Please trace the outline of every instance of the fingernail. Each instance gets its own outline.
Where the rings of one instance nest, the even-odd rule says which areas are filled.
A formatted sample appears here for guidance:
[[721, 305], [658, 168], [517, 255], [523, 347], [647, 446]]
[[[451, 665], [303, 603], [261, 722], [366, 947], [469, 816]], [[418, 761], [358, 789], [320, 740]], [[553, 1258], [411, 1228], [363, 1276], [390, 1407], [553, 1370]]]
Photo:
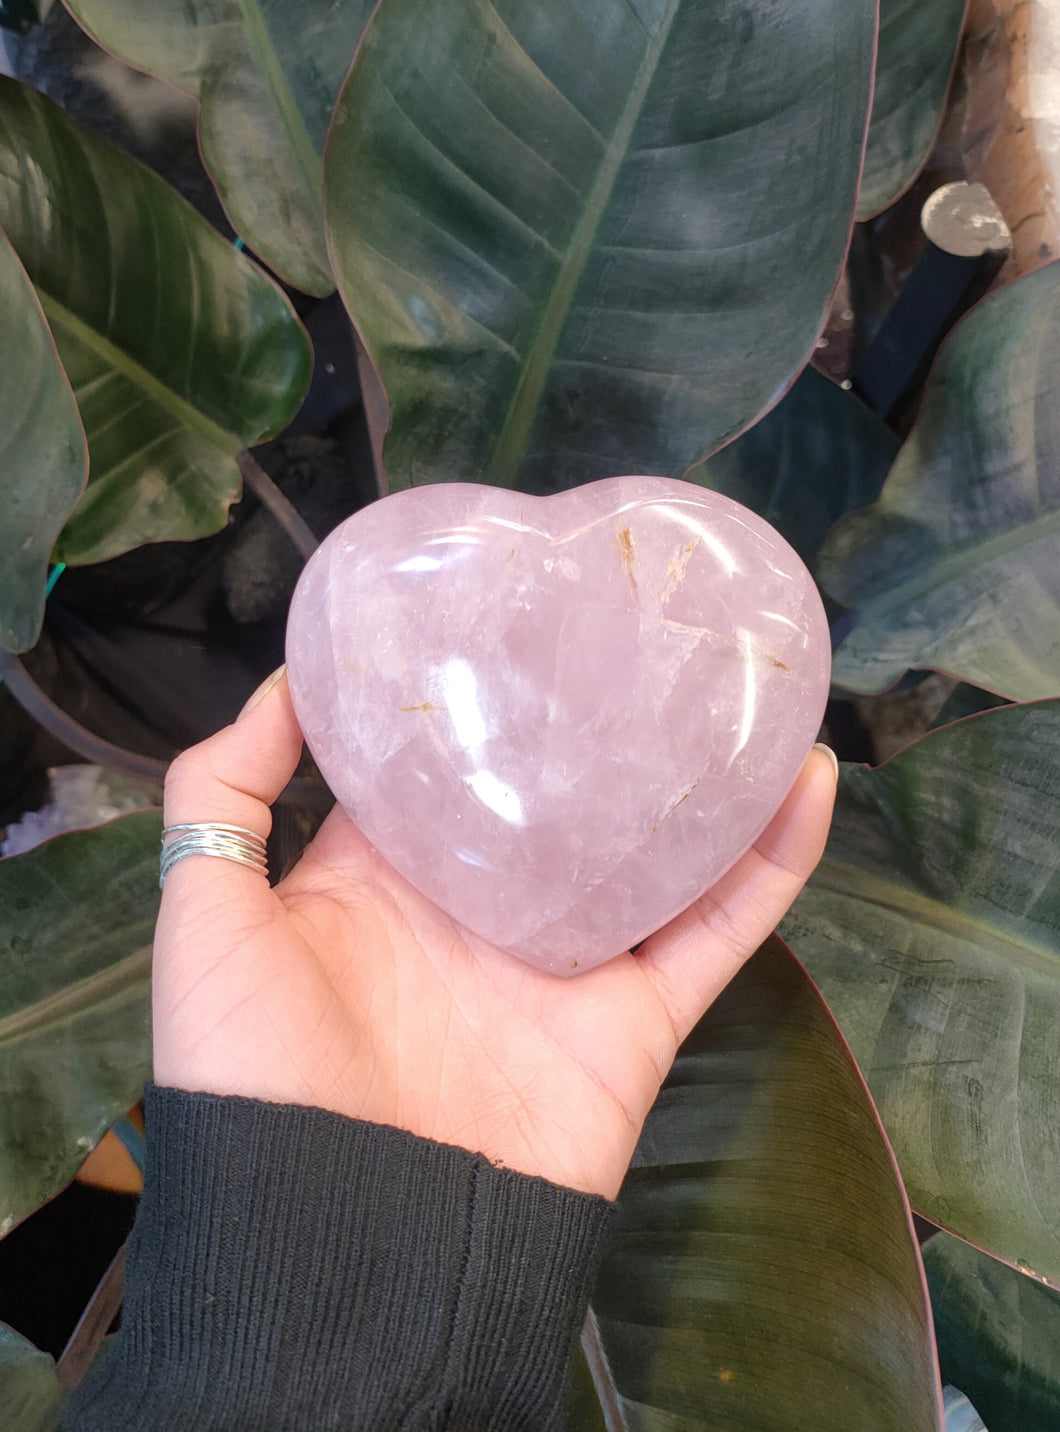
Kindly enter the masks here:
[[837, 756], [830, 746], [822, 742], [814, 744], [813, 749], [824, 753], [829, 759], [833, 767], [836, 780], [838, 780], [839, 774], [839, 762]]
[[239, 713], [236, 720], [240, 720], [256, 707], [285, 674], [286, 667], [284, 663], [267, 678], [253, 693]]

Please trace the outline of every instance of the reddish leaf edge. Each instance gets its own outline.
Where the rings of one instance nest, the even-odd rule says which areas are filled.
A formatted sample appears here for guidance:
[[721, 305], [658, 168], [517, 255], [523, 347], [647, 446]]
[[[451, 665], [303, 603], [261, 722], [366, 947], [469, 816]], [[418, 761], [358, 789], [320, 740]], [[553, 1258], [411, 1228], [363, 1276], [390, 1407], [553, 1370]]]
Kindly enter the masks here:
[[689, 472], [725, 449], [756, 426], [777, 407], [790, 391], [803, 372], [810, 364], [818, 342], [826, 328], [845, 274], [851, 245], [857, 223], [857, 201], [863, 179], [871, 118], [876, 86], [876, 72], [879, 52], [880, 0], [875, 0], [875, 21], [872, 47], [869, 91], [862, 136], [854, 196], [846, 240], [833, 287], [824, 306], [822, 317], [805, 357], [786, 381], [781, 384], [767, 404], [760, 412], [717, 446], [704, 452], [689, 465], [681, 476], [685, 481]]
[[[939, 665], [926, 666], [908, 667], [888, 685], [872, 691], [864, 691], [845, 686], [840, 682], [832, 682], [833, 689], [853, 698], [870, 698], [893, 694], [911, 670], [922, 670], [927, 673], [936, 673], [961, 683], [968, 682], [968, 676]], [[1001, 698], [1010, 705], [1029, 705], [1060, 698], [1060, 677], [1058, 677], [1058, 689], [1055, 697], [1038, 697], [1027, 700], [1014, 697], [1009, 693], [977, 680], [973, 684], [982, 690]], [[836, 521], [841, 521], [854, 512], [866, 512], [878, 504], [874, 502], [863, 507], [852, 509]], [[815, 577], [818, 588], [834, 600], [820, 581]], [[856, 618], [856, 609], [848, 609]]]
[[913, 187], [924, 171], [934, 152], [948, 115], [955, 80], [965, 40], [972, 0], [965, 0], [957, 44], [952, 58], [942, 105], [924, 160], [907, 182], [887, 203], [867, 214], [859, 222], [870, 222], [899, 202]]
[[[928, 731], [877, 765], [866, 762], [841, 762], [842, 766], [869, 771], [879, 771], [926, 741], [950, 732], [958, 727], [1014, 709], [1053, 705], [1060, 709], [1060, 696], [1041, 698], [1031, 701], [1013, 701], [1007, 706], [970, 714]], [[936, 1219], [910, 1203], [899, 1171], [898, 1176], [905, 1202], [926, 1222], [972, 1247], [977, 1251], [1051, 1289], [1060, 1292], [1060, 1280], [1053, 1280], [1022, 1263], [1006, 1258]], [[898, 1166], [893, 1150], [870, 1092], [869, 1097], [875, 1118], [883, 1131], [888, 1153], [897, 1171]], [[827, 1003], [811, 977], [794, 954], [779, 935], [775, 935], [803, 971], [827, 1009]], [[839, 1036], [867, 1092], [868, 1087], [849, 1046], [837, 1024]], [[836, 1023], [829, 1008], [829, 1017]]]
[[[910, 751], [928, 741], [951, 732], [971, 722], [977, 722], [1000, 713], [1028, 709], [1041, 706], [1057, 706], [1060, 710], [1060, 693], [1056, 696], [1036, 698], [1024, 701], [1009, 700], [1006, 705], [968, 714], [924, 732], [877, 764], [870, 762], [841, 761], [841, 766], [872, 771], [880, 771]], [[924, 668], [934, 672], [937, 668]], [[945, 676], [952, 673], [939, 672]]]
[[[78, 27], [98, 48], [123, 67], [129, 69], [195, 101], [198, 108], [195, 127], [196, 147], [200, 162], [211, 183], [216, 198], [233, 233], [238, 238], [242, 236], [221, 193], [213, 172], [204, 155], [201, 138], [201, 89], [187, 88], [155, 75], [151, 71], [124, 58], [102, 41], [89, 24], [70, 9], [70, 16]], [[326, 298], [334, 291], [334, 285], [327, 291], [305, 290], [272, 270], [256, 252], [244, 245], [241, 251], [246, 258], [277, 286], [285, 284], [314, 298]]]
[[[69, 510], [52, 543], [53, 548], [68, 520], [76, 508], [87, 487], [90, 474], [90, 462], [87, 435], [73, 388], [61, 359], [54, 336], [35, 287], [16, 250], [4, 230], [0, 227], [0, 240], [6, 247], [25, 280], [25, 284], [32, 303], [39, 315], [47, 341], [55, 358], [56, 367], [77, 416], [77, 426], [82, 450], [81, 481], [76, 500]], [[46, 601], [42, 586], [41, 625]], [[18, 655], [33, 649], [31, 645], [14, 653]], [[46, 579], [48, 562], [43, 572]]]
[[[971, 305], [947, 332], [929, 366], [920, 391], [924, 393], [935, 376], [937, 367], [953, 340], [967, 320], [985, 303], [990, 301], [1007, 288], [1046, 269], [1056, 267], [1060, 275], [1060, 257], [1043, 263], [991, 288]], [[892, 692], [910, 670], [917, 669], [908, 667], [893, 682], [872, 691], [864, 691], [844, 686], [838, 682], [833, 683], [834, 689], [855, 697], [885, 695]], [[894, 463], [892, 463], [880, 493], [876, 500], [859, 508], [854, 508], [837, 520], [833, 528], [855, 512], [868, 512], [880, 505]], [[820, 579], [814, 570], [813, 575], [818, 588], [853, 617], [857, 626], [858, 607], [846, 607]], [[1029, 705], [1035, 702], [1022, 701], [995, 687], [991, 687], [977, 680], [974, 684], [1015, 705]], [[924, 666], [924, 670], [937, 672], [962, 682], [967, 680], [966, 676], [953, 672], [942, 666]], [[912, 431], [903, 439], [895, 458], [895, 464], [909, 441]], [[1035, 698], [1036, 701], [1055, 699], [1050, 697]], [[1060, 698], [1060, 689], [1056, 695]]]

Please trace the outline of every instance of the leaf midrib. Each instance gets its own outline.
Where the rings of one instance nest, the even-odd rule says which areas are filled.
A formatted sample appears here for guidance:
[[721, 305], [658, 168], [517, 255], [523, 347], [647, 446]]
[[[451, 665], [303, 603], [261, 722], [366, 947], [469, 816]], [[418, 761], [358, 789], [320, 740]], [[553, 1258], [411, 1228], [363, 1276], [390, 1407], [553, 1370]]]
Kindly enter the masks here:
[[847, 865], [826, 855], [811, 878], [807, 893], [812, 896], [815, 889], [823, 889], [840, 896], [876, 906], [906, 918], [917, 925], [929, 927], [965, 943], [988, 949], [992, 945], [1011, 955], [1019, 962], [1045, 974], [1050, 981], [1060, 984], [1060, 952], [1033, 943], [963, 911], [896, 882], [874, 875], [855, 865]]
[[108, 365], [146, 393], [168, 412], [224, 453], [238, 452], [244, 445], [240, 435], [223, 428], [174, 391], [104, 335], [85, 322], [54, 296], [38, 288], [38, 296], [53, 331], [58, 327], [67, 331]]
[[83, 1013], [114, 995], [125, 991], [141, 978], [146, 982], [150, 974], [151, 948], [150, 943], [134, 953], [31, 1004], [0, 1019], [0, 1052], [5, 1052], [10, 1045], [22, 1039], [47, 1033], [55, 1026]]
[[669, 0], [666, 13], [647, 45], [637, 76], [621, 115], [606, 146], [604, 156], [531, 343], [495, 446], [488, 480], [492, 484], [511, 488], [516, 485], [528, 438], [552, 364], [558, 342], [616, 180], [682, 0]]

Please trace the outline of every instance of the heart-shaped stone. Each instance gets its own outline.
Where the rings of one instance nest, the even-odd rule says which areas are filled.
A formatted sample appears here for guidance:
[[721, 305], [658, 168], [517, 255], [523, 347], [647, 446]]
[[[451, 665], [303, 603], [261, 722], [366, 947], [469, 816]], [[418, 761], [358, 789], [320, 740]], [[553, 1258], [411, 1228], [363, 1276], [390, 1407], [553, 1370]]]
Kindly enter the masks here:
[[820, 598], [800, 558], [768, 524], [730, 499], [681, 481], [622, 476], [542, 499], [474, 484], [441, 484], [399, 492], [364, 509], [334, 530], [309, 562], [295, 592], [288, 628], [287, 664], [295, 710], [311, 751], [334, 794], [375, 847], [411, 883], [470, 930], [538, 966], [563, 974], [590, 969], [661, 926], [712, 885], [756, 839], [782, 802], [817, 734], [829, 685], [830, 645]]

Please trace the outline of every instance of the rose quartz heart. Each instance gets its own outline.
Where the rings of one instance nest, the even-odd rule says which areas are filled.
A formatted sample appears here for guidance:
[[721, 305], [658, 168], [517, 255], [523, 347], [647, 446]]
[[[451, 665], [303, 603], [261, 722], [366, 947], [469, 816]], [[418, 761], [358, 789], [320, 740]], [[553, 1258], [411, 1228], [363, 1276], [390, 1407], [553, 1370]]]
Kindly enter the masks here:
[[586, 970], [619, 953], [672, 918], [715, 882], [755, 840], [782, 802], [817, 734], [829, 685], [830, 649], [826, 621], [815, 586], [798, 556], [768, 524], [730, 499], [681, 481], [631, 476], [600, 481], [556, 496], [538, 499], [484, 486], [447, 483], [403, 491], [367, 507], [336, 529], [310, 560], [295, 592], [286, 640], [290, 690], [306, 740], [334, 794], [375, 847], [411, 883], [471, 931], [540, 967], [562, 974]]

